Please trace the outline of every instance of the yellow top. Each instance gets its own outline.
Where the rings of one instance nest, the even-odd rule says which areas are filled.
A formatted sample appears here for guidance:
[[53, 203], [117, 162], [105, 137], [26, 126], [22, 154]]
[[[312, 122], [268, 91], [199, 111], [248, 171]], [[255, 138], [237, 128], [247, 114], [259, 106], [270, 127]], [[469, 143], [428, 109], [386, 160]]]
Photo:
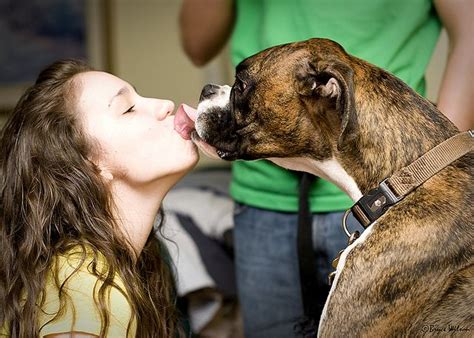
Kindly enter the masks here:
[[[99, 279], [90, 272], [89, 264], [92, 260], [90, 253], [81, 265], [81, 254], [72, 250], [68, 255], [56, 257], [55, 264], [58, 272], [59, 286], [69, 277], [63, 289], [67, 292], [65, 309], [62, 315], [50, 322], [59, 310], [59, 300], [58, 289], [50, 272], [46, 283], [45, 300], [39, 319], [40, 337], [50, 334], [73, 331], [84, 332], [99, 335], [101, 327], [100, 313], [94, 300], [98, 300], [98, 292], [102, 283]], [[131, 310], [130, 305], [123, 293], [115, 287], [111, 286], [105, 298], [108, 302], [109, 320], [108, 337], [127, 337], [126, 332], [131, 316]], [[136, 324], [133, 320], [128, 337], [134, 337], [136, 333]], [[114, 281], [121, 289], [125, 290], [122, 279], [116, 275]], [[98, 264], [98, 270], [104, 265], [103, 261]]]

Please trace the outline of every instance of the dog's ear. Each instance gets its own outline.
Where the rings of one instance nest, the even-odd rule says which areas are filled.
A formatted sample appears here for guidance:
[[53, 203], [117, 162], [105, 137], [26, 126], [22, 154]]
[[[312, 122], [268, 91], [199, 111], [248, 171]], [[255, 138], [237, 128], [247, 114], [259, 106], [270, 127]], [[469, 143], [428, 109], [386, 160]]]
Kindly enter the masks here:
[[340, 112], [341, 124], [341, 132], [339, 140], [353, 123], [355, 123], [355, 101], [354, 94], [353, 71], [351, 67], [342, 61], [336, 60], [324, 60], [314, 61], [308, 58], [301, 64], [297, 73], [298, 91], [301, 96], [310, 96], [316, 98], [326, 98], [335, 100], [336, 111]]

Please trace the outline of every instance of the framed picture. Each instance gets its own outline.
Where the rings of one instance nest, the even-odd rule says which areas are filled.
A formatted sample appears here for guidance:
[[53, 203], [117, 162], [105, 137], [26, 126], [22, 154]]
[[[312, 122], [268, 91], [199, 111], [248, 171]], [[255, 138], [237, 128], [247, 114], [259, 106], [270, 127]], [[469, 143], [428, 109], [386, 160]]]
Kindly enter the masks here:
[[85, 60], [90, 64], [98, 69], [109, 70], [107, 13], [108, 1], [82, 0], [30, 0], [26, 1], [10, 0], [0, 0], [0, 38], [2, 45], [0, 52], [0, 111], [4, 113], [12, 109], [25, 89], [34, 82], [38, 74], [44, 67], [61, 58], [77, 58]]

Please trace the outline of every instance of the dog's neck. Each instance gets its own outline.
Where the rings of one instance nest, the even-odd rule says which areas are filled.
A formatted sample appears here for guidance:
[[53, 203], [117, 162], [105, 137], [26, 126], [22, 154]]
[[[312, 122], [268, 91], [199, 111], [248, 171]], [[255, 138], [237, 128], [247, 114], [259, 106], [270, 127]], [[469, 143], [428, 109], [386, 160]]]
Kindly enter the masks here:
[[[315, 160], [321, 156], [309, 154], [301, 157], [281, 158], [267, 158], [272, 162], [287, 169], [306, 172], [316, 175], [333, 183], [356, 201], [370, 190], [378, 186], [380, 182], [389, 177], [395, 172], [411, 163], [435, 146], [458, 132], [454, 125], [432, 104], [414, 92], [399, 80], [395, 79], [398, 83], [400, 92], [384, 92], [379, 88], [370, 88], [371, 84], [365, 83], [371, 94], [380, 96], [369, 100], [361, 94], [355, 97], [354, 125], [349, 125], [341, 135], [328, 129], [335, 131], [339, 128], [325, 124], [329, 136], [324, 138], [328, 144], [327, 148], [332, 148], [332, 155], [323, 160]], [[314, 142], [322, 142], [322, 138], [317, 138]], [[337, 113], [333, 111], [328, 114]]]
[[[362, 78], [357, 86], [366, 86], [367, 90], [355, 94], [355, 104], [353, 125], [349, 125], [337, 141], [337, 145], [333, 155], [335, 159], [347, 173], [356, 183], [361, 192], [365, 194], [398, 170], [408, 165], [438, 144], [459, 132], [456, 128], [435, 106], [412, 90], [401, 81], [384, 72], [385, 76], [389, 77], [391, 81], [396, 83], [397, 92], [390, 91], [385, 87], [380, 88]], [[366, 96], [371, 95], [370, 100]]]
[[333, 183], [348, 195], [350, 196], [352, 200], [356, 201], [363, 196], [357, 184], [336, 159], [332, 159], [324, 161], [319, 161], [305, 157], [299, 157], [297, 158], [267, 158], [272, 162], [281, 167], [291, 170], [311, 173], [316, 176], [320, 177]]

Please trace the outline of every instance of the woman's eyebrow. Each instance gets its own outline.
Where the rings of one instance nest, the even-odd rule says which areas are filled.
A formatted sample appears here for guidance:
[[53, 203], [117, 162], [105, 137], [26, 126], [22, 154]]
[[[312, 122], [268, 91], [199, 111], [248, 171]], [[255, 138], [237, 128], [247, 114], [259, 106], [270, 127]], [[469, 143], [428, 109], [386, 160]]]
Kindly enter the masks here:
[[[130, 92], [130, 90], [127, 86], [123, 86], [125, 87], [120, 88], [118, 92], [112, 97], [108, 105], [109, 108], [112, 105], [113, 101], [116, 97], [121, 96]], [[134, 86], [133, 88], [135, 88]]]

